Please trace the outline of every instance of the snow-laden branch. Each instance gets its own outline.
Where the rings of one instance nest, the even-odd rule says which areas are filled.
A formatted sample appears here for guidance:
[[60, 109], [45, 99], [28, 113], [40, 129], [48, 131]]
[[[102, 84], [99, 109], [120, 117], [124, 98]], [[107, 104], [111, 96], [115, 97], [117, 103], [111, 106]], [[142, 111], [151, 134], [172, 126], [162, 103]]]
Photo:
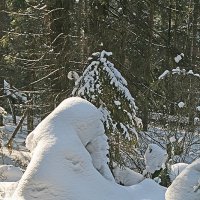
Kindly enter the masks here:
[[200, 74], [198, 73], [194, 73], [193, 70], [190, 70], [186, 71], [186, 69], [182, 69], [179, 67], [175, 67], [177, 68], [173, 68], [170, 72], [169, 70], [165, 70], [158, 78], [160, 80], [164, 79], [171, 74], [172, 75], [178, 75], [191, 76], [195, 77], [200, 78]]

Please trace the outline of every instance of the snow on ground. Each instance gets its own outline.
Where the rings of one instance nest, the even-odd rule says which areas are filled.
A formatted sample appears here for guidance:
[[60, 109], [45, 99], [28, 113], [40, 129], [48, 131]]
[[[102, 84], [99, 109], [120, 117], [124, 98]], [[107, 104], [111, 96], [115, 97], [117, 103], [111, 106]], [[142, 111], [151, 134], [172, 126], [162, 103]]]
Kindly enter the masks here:
[[21, 178], [23, 174], [22, 170], [18, 167], [16, 167], [12, 165], [1, 165], [0, 168], [0, 199], [7, 199], [11, 198], [12, 195], [16, 188], [18, 184], [18, 182]]
[[126, 167], [121, 168], [117, 166], [114, 166], [113, 170], [112, 171], [115, 178], [115, 181], [119, 184], [121, 184], [125, 186], [131, 186], [139, 183], [144, 180], [144, 176]]
[[[27, 136], [27, 129], [26, 122], [25, 120], [22, 126], [18, 132], [15, 138], [14, 137], [12, 153], [5, 147], [9, 140], [16, 127], [16, 126], [12, 121], [12, 117], [11, 115], [7, 115], [5, 116], [4, 117], [4, 126], [0, 127], [1, 148], [0, 155], [0, 164], [3, 165], [5, 164], [10, 165], [20, 166], [25, 168], [28, 164], [30, 160], [30, 154], [26, 147], [25, 146], [25, 140]], [[17, 117], [17, 122], [19, 122], [20, 118], [21, 117]]]
[[165, 195], [166, 189], [166, 188], [159, 185], [154, 181], [151, 179], [145, 179], [145, 180], [141, 182], [138, 184], [131, 186], [130, 187], [132, 195], [133, 195], [132, 200], [165, 200], [164, 193]]
[[200, 198], [200, 159], [198, 159], [186, 167], [178, 176], [167, 190], [166, 195], [166, 200], [199, 200]]
[[18, 167], [16, 167], [12, 165], [1, 165], [0, 168], [0, 182], [15, 182], [19, 180], [19, 178], [20, 180], [23, 174], [22, 170]]
[[5, 147], [2, 147], [0, 153], [0, 164], [5, 165], [3, 164], [12, 165], [19, 166], [23, 168], [23, 169], [27, 167], [26, 166], [29, 164], [30, 158], [30, 153], [26, 151], [28, 150], [23, 150], [19, 149], [19, 150], [14, 149], [13, 148], [12, 153]]
[[7, 199], [11, 198], [12, 195], [16, 188], [17, 188], [18, 182], [21, 178], [23, 174], [22, 170], [18, 167], [16, 167], [12, 165], [1, 165], [0, 168], [0, 200]]
[[17, 187], [18, 183], [19, 182], [0, 182], [0, 200], [7, 200], [11, 199], [14, 192]]
[[[1, 183], [0, 188], [2, 188], [4, 199], [21, 200], [25, 200], [40, 199], [45, 200], [49, 199], [64, 200], [114, 200], [164, 200], [164, 196], [166, 189], [160, 186], [152, 180], [146, 179], [140, 183], [134, 186], [127, 187], [116, 184], [108, 167], [106, 154], [107, 152], [107, 142], [104, 133], [103, 125], [100, 119], [99, 111], [90, 103], [80, 98], [69, 98], [61, 103], [50, 115], [46, 117], [28, 137], [26, 141], [27, 148], [31, 151], [32, 155], [31, 161], [19, 182], [19, 184], [15, 183]], [[13, 191], [14, 195], [12, 196]]]
[[[155, 122], [149, 125], [149, 128], [147, 132], [140, 132], [139, 145], [140, 143], [139, 149], [141, 152], [142, 157], [146, 148], [147, 150], [147, 145], [151, 143], [155, 143], [166, 149], [169, 143], [172, 147], [172, 151], [171, 149], [172, 156], [171, 158], [173, 162], [171, 163], [190, 163], [200, 157], [200, 138], [199, 129], [195, 129], [194, 133], [190, 132], [187, 133], [184, 129], [178, 129], [174, 131], [169, 132], [169, 128], [167, 126], [165, 127], [160, 127], [155, 125], [156, 121], [162, 120], [167, 122], [168, 123], [174, 123], [178, 120], [182, 123], [189, 123], [189, 119], [187, 119], [183, 118], [179, 119], [175, 116], [164, 116], [158, 113], [152, 113], [152, 118]], [[179, 155], [174, 154], [174, 149], [177, 144], [177, 141], [180, 145], [183, 141], [184, 142], [185, 148], [183, 148], [183, 152]], [[176, 135], [176, 142], [174, 142], [173, 136]]]

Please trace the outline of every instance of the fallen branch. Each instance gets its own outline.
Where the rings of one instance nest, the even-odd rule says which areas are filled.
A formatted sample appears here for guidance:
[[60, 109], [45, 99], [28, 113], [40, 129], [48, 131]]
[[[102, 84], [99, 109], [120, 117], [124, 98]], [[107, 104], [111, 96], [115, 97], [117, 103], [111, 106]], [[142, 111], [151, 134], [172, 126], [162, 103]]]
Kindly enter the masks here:
[[6, 143], [6, 148], [7, 146], [9, 153], [10, 151], [10, 155], [12, 153], [13, 145], [13, 140], [17, 134], [19, 130], [22, 125], [25, 118], [26, 118], [28, 111], [28, 107], [24, 112], [22, 117], [17, 125], [17, 126], [13, 133], [12, 134], [12, 135], [9, 140], [7, 144]]

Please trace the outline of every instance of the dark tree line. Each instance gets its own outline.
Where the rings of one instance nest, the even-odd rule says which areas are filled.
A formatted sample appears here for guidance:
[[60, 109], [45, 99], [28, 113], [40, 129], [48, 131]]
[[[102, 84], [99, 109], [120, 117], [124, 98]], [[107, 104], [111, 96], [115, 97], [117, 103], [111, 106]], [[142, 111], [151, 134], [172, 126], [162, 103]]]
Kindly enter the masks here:
[[[146, 131], [151, 120], [150, 113], [155, 112], [166, 112], [172, 114], [176, 111], [175, 103], [181, 99], [188, 98], [187, 85], [185, 94], [176, 91], [175, 80], [158, 81], [158, 77], [166, 70], [171, 70], [179, 66], [188, 70], [199, 71], [200, 41], [200, 27], [199, 23], [200, 13], [200, 4], [198, 0], [185, 1], [175, 0], [167, 0], [163, 1], [159, 0], [79, 0], [52, 0], [48, 1], [44, 0], [2, 0], [0, 7], [0, 71], [1, 103], [7, 105], [7, 96], [3, 91], [3, 80], [7, 81], [26, 94], [31, 103], [23, 105], [24, 109], [29, 107], [28, 115], [29, 129], [33, 129], [33, 116], [44, 118], [61, 100], [71, 95], [72, 88], [74, 83], [67, 79], [67, 75], [69, 71], [74, 70], [81, 74], [87, 63], [87, 59], [93, 52], [100, 51], [104, 49], [113, 52], [113, 62], [117, 64], [120, 68], [118, 69], [128, 81], [130, 90], [133, 95], [139, 108], [139, 114], [143, 120], [144, 128]], [[184, 52], [184, 58], [178, 63], [174, 62], [174, 58]], [[12, 103], [19, 111], [17, 103]], [[198, 98], [198, 94], [193, 95], [193, 97]], [[167, 106], [164, 110], [163, 105]]]

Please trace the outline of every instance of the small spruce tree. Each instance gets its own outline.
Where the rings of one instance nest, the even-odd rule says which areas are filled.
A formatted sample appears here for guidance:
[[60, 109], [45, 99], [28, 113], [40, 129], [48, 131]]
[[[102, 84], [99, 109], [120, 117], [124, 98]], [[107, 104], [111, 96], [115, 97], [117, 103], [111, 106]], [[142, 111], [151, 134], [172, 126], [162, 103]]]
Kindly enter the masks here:
[[85, 70], [80, 78], [75, 82], [75, 86], [72, 93], [73, 96], [79, 96], [86, 99], [94, 104], [102, 113], [102, 119], [104, 123], [106, 133], [109, 139], [110, 149], [110, 160], [111, 168], [113, 161], [123, 166], [124, 164], [124, 159], [128, 158], [127, 154], [128, 155], [133, 153], [133, 149], [136, 145], [137, 137], [136, 126], [141, 124], [141, 120], [136, 117], [136, 107], [134, 99], [127, 88], [127, 81], [123, 78], [121, 74], [114, 66], [114, 64], [108, 61], [108, 57], [113, 54], [110, 52], [103, 51], [92, 54], [93, 55], [89, 59], [90, 64]]

